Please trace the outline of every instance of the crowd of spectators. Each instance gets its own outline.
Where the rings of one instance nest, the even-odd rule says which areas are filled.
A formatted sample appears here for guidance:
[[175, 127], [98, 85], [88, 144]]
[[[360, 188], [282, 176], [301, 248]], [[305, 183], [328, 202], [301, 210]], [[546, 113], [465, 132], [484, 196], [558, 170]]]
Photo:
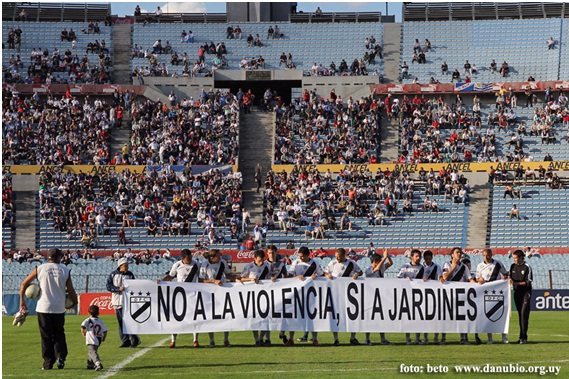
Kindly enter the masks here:
[[223, 174], [217, 169], [200, 174], [193, 174], [189, 165], [179, 176], [173, 170], [153, 171], [146, 173], [136, 174], [127, 169], [120, 173], [116, 172], [102, 174], [80, 173], [45, 172], [40, 175], [39, 206], [40, 218], [53, 221], [53, 230], [66, 234], [68, 240], [80, 240], [86, 249], [96, 248], [102, 235], [117, 235], [117, 245], [126, 245], [134, 242], [126, 234], [129, 228], [145, 227], [148, 235], [188, 235], [196, 232], [209, 237], [212, 231], [217, 235], [224, 230], [230, 232], [235, 239], [240, 237], [245, 210], [241, 208], [242, 198], [242, 177], [240, 172]]
[[[144, 84], [143, 77], [153, 76], [174, 77], [178, 76], [177, 72], [170, 74], [167, 63], [173, 66], [177, 66], [182, 65], [182, 77], [195, 77], [201, 74], [207, 77], [212, 75], [212, 70], [229, 67], [228, 61], [226, 57], [227, 53], [227, 48], [224, 42], [220, 42], [216, 44], [212, 41], [198, 47], [197, 57], [192, 60], [186, 51], [179, 53], [172, 46], [168, 40], [164, 45], [161, 39], [157, 39], [153, 45], [151, 50], [135, 44], [131, 52], [131, 58], [144, 58], [148, 60], [148, 66], [142, 67], [136, 67], [133, 72], [133, 76], [139, 78], [140, 84]], [[182, 42], [193, 42], [194, 38], [192, 31], [187, 34], [184, 29], [181, 35]], [[162, 55], [170, 55], [166, 62], [160, 62], [158, 57]], [[206, 61], [206, 55], [210, 55], [211, 59], [208, 64]]]
[[373, 72], [369, 73], [367, 69], [367, 64], [375, 64], [375, 54], [372, 58], [367, 51], [361, 59], [355, 58], [349, 66], [344, 58], [337, 67], [333, 60], [328, 67], [324, 66], [322, 63], [318, 64], [314, 62], [310, 70], [307, 74], [311, 76], [356, 76], [379, 75], [379, 72], [376, 68]]
[[371, 96], [355, 101], [351, 96], [345, 104], [343, 99], [335, 93], [334, 88], [326, 99], [315, 90], [311, 92], [304, 90], [301, 97], [294, 100], [289, 104], [283, 104], [279, 107], [275, 107], [276, 117], [276, 125], [274, 163], [279, 164], [319, 164], [376, 163], [380, 142], [381, 108], [377, 101]]
[[389, 95], [383, 100], [389, 117], [399, 119], [400, 125], [400, 154], [399, 163], [426, 163], [471, 162], [476, 160], [480, 162], [496, 160], [496, 139], [494, 127], [484, 128], [480, 109], [480, 101], [478, 97], [474, 98], [474, 111], [470, 112], [464, 103], [461, 96], [457, 95], [456, 100], [450, 104], [444, 101], [442, 97], [428, 99], [424, 96], [415, 95], [412, 99], [406, 95], [399, 99]]
[[238, 156], [238, 135], [240, 102], [237, 96], [228, 91], [217, 90], [208, 94], [203, 89], [198, 98], [188, 98], [178, 99], [173, 92], [169, 97], [168, 102], [157, 101], [133, 102], [131, 110], [132, 127], [131, 150], [122, 158], [132, 164], [153, 165], [159, 164], [190, 165], [206, 165], [235, 164]]
[[[162, 39], [157, 39], [151, 49], [135, 44], [131, 52], [131, 58], [148, 58], [148, 66], [136, 66], [133, 71], [133, 77], [164, 76], [178, 77], [178, 72], [170, 73], [168, 65], [177, 66], [182, 65], [183, 69], [181, 74], [183, 77], [212, 76], [212, 70], [223, 68], [229, 68], [228, 51], [224, 42], [206, 42], [198, 47], [197, 57], [192, 57], [185, 51], [179, 52], [173, 48], [168, 40], [164, 45]], [[350, 64], [344, 59], [337, 65], [333, 61], [329, 66], [314, 63], [313, 67], [305, 74], [316, 76], [380, 75], [378, 69], [368, 73], [367, 65], [376, 64], [376, 56], [383, 60], [382, 47], [376, 41], [374, 35], [365, 38], [365, 51], [361, 58], [355, 58]], [[229, 25], [226, 32], [226, 39], [244, 39], [248, 47], [261, 47], [265, 46], [259, 34], [250, 33], [245, 35], [239, 26]], [[256, 69], [265, 68], [265, 59], [261, 56], [244, 56], [239, 63], [239, 68], [248, 69]], [[293, 61], [291, 52], [287, 55], [283, 52], [279, 59], [279, 67], [283, 66], [288, 69], [296, 69], [296, 65]], [[274, 28], [269, 26], [266, 39], [280, 39], [285, 36], [276, 24]], [[196, 40], [191, 30], [187, 33], [184, 29], [181, 34], [181, 43], [192, 43]], [[165, 53], [171, 56], [161, 63], [159, 57]], [[139, 79], [140, 84], [144, 84], [143, 80]], [[211, 57], [206, 60], [207, 54]]]
[[[326, 238], [329, 231], [356, 230], [356, 225], [352, 222], [353, 218], [366, 218], [369, 226], [383, 226], [389, 217], [395, 217], [398, 213], [427, 212], [438, 212], [440, 209], [437, 203], [437, 195], [444, 195], [449, 202], [463, 203], [468, 200], [470, 189], [468, 180], [454, 170], [442, 170], [438, 172], [420, 170], [417, 184], [407, 173], [396, 171], [391, 172], [378, 170], [374, 175], [368, 168], [363, 171], [350, 171], [346, 169], [334, 176], [330, 171], [321, 174], [317, 169], [313, 172], [301, 171], [295, 168], [291, 173], [269, 171], [266, 178], [264, 198], [266, 205], [264, 223], [269, 230], [281, 230], [287, 233], [302, 232], [308, 239]], [[422, 205], [413, 204], [417, 191], [423, 191], [426, 197]]]
[[[507, 77], [512, 69], [505, 59], [499, 67], [494, 58], [487, 67], [478, 68], [475, 63], [470, 62], [466, 58], [462, 71], [457, 67], [451, 72], [447, 63], [444, 59], [440, 67], [441, 73], [441, 77], [451, 76], [451, 82], [459, 82], [463, 81], [467, 83], [472, 82], [472, 77], [480, 73], [480, 70], [488, 70], [493, 74], [498, 72], [503, 77]], [[426, 38], [423, 44], [416, 38], [413, 45], [413, 54], [411, 57], [411, 64], [427, 64], [427, 53], [433, 51], [433, 47], [430, 40]], [[409, 70], [409, 65], [404, 60], [400, 68], [400, 79], [409, 79], [412, 74]], [[437, 84], [441, 82], [433, 76], [430, 79], [430, 84]], [[413, 76], [413, 84], [420, 84], [417, 77]], [[527, 81], [535, 80], [531, 76]]]
[[[61, 31], [59, 37], [60, 41], [59, 45], [65, 42], [66, 46], [55, 46], [51, 52], [48, 48], [32, 48], [29, 59], [29, 64], [25, 63], [20, 53], [23, 32], [18, 25], [15, 30], [10, 29], [7, 37], [8, 49], [17, 49], [17, 53], [11, 55], [8, 66], [3, 66], [4, 83], [33, 84], [70, 84], [81, 83], [100, 84], [109, 83], [111, 79], [109, 49], [104, 39], [88, 43], [85, 53], [80, 58], [77, 50], [77, 35], [71, 27], [69, 31], [65, 28]], [[91, 22], [87, 28], [81, 31], [86, 34], [99, 34], [100, 30], [98, 23]], [[95, 54], [96, 58], [89, 59], [89, 54]], [[70, 41], [71, 45], [67, 45]]]
[[86, 97], [80, 100], [69, 93], [60, 97], [49, 94], [44, 98], [40, 98], [37, 92], [31, 97], [20, 96], [16, 91], [6, 94], [3, 100], [3, 112], [2, 121], [4, 137], [2, 143], [2, 164], [33, 164], [37, 165], [82, 164], [109, 164], [108, 142], [110, 130], [122, 121], [123, 103], [123, 94], [117, 91], [114, 102], [103, 99]]
[[12, 179], [12, 174], [8, 171], [4, 171], [2, 175], [2, 228], [15, 228], [15, 210], [12, 202], [13, 198]]

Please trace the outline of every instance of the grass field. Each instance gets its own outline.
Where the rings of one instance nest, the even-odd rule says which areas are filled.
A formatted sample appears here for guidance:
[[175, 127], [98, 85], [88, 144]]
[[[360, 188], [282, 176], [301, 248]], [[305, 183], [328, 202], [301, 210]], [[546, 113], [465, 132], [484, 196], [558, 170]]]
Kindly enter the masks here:
[[[348, 346], [349, 335], [345, 333], [340, 335], [342, 346], [334, 348], [332, 333], [320, 333], [319, 339], [323, 346], [317, 348], [309, 344], [296, 343], [295, 347], [287, 348], [280, 345], [277, 333], [272, 333], [273, 347], [251, 347], [253, 339], [251, 332], [235, 332], [230, 334], [231, 348], [221, 347], [223, 334], [216, 334], [217, 348], [192, 348], [192, 335], [182, 335], [178, 337], [178, 347], [173, 350], [168, 348], [168, 335], [142, 335], [142, 346], [136, 349], [118, 348], [119, 342], [116, 318], [104, 315], [103, 319], [110, 330], [108, 338], [99, 351], [105, 369], [100, 372], [85, 370], [87, 350], [80, 332], [80, 323], [86, 316], [68, 316], [66, 320], [66, 331], [69, 353], [64, 370], [42, 371], [40, 341], [36, 317], [29, 317], [25, 324], [18, 328], [11, 325], [12, 317], [2, 317], [2, 376], [18, 378], [43, 377], [72, 378], [179, 378], [188, 377], [201, 378], [216, 377], [247, 378], [258, 377], [283, 378], [344, 377], [348, 378], [437, 377], [442, 374], [427, 373], [427, 365], [446, 365], [449, 372], [442, 376], [472, 378], [482, 377], [493, 378], [501, 374], [473, 374], [457, 373], [453, 365], [496, 365], [516, 363], [527, 368], [531, 366], [560, 366], [559, 378], [569, 378], [569, 312], [535, 312], [531, 314], [529, 340], [527, 345], [501, 345], [499, 336], [495, 335], [495, 345], [458, 345], [458, 335], [449, 334], [447, 346], [408, 346], [404, 344], [404, 334], [386, 334], [396, 346], [378, 346], [379, 334], [372, 335], [373, 346]], [[422, 366], [423, 373], [400, 373], [400, 364]], [[517, 314], [513, 314], [509, 338], [511, 342], [517, 341]], [[541, 376], [537, 374], [507, 374], [508, 377], [527, 378]], [[200, 336], [201, 345], [207, 345], [209, 338], [205, 334]], [[128, 364], [123, 362], [135, 354], [139, 355]], [[361, 343], [364, 339], [364, 334], [357, 334]], [[160, 342], [159, 347], [147, 348]]]

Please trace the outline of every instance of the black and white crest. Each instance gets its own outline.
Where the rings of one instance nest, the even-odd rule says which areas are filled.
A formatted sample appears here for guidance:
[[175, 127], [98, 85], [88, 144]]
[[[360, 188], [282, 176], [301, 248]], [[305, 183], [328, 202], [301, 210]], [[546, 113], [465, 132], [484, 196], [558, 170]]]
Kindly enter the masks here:
[[151, 300], [150, 293], [144, 294], [141, 292], [137, 293], [139, 294], [133, 293], [130, 294], [130, 314], [133, 320], [139, 323], [143, 323], [148, 320], [151, 314]]
[[500, 320], [504, 313], [504, 295], [498, 295], [492, 294], [494, 295], [484, 295], [484, 306], [485, 314], [488, 319], [493, 322]]

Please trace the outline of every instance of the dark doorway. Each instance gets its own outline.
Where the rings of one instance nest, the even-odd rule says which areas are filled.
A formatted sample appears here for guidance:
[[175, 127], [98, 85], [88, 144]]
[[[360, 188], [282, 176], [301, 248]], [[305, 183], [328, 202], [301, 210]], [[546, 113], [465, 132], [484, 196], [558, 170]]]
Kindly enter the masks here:
[[256, 104], [262, 97], [267, 88], [270, 88], [272, 92], [277, 91], [285, 104], [291, 103], [291, 93], [293, 88], [302, 86], [302, 82], [298, 80], [282, 81], [284, 80], [264, 81], [224, 81], [219, 80], [215, 81], [215, 88], [229, 88], [233, 94], [236, 94], [240, 87], [246, 93], [250, 88], [255, 97]]

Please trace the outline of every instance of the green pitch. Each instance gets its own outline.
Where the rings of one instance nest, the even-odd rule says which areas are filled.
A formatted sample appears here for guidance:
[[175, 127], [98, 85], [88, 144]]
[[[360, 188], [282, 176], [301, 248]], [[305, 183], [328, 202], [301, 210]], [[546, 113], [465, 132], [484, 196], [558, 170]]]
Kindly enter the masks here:
[[[80, 323], [86, 316], [67, 316], [66, 326], [69, 354], [64, 370], [42, 371], [40, 340], [36, 317], [29, 317], [24, 325], [18, 328], [11, 325], [13, 317], [2, 317], [2, 377], [25, 378], [41, 377], [60, 378], [94, 378], [113, 373], [115, 364], [121, 366], [111, 378], [213, 378], [228, 377], [249, 378], [344, 377], [349, 378], [438, 377], [442, 374], [426, 373], [428, 367], [443, 365], [449, 369], [445, 377], [486, 378], [496, 377], [501, 374], [458, 374], [453, 365], [505, 365], [518, 363], [522, 366], [560, 367], [559, 378], [569, 378], [569, 327], [567, 323], [569, 312], [532, 312], [530, 322], [529, 345], [516, 345], [518, 329], [517, 313], [512, 316], [509, 338], [512, 344], [502, 345], [500, 335], [494, 335], [494, 345], [486, 345], [486, 335], [481, 335], [483, 345], [462, 346], [458, 344], [458, 335], [449, 333], [446, 346], [405, 346], [403, 334], [386, 334], [396, 346], [379, 346], [379, 334], [372, 334], [372, 346], [350, 346], [348, 333], [340, 333], [341, 347], [332, 347], [332, 333], [319, 333], [319, 340], [323, 346], [317, 348], [308, 343], [296, 343], [294, 347], [286, 348], [282, 346], [277, 333], [272, 332], [273, 347], [253, 347], [252, 332], [235, 332], [230, 334], [231, 348], [222, 347], [223, 335], [216, 332], [216, 348], [193, 348], [191, 335], [179, 335], [176, 349], [168, 349], [169, 335], [143, 335], [140, 348], [118, 348], [119, 343], [116, 318], [104, 315], [103, 319], [110, 330], [107, 340], [99, 350], [104, 369], [100, 372], [86, 370], [87, 349], [80, 331]], [[423, 373], [401, 373], [401, 364], [415, 366], [423, 369]], [[508, 374], [507, 377], [530, 378], [540, 374]], [[201, 334], [200, 341], [204, 347], [209, 343], [208, 334]], [[365, 339], [363, 333], [358, 333], [357, 337], [362, 344]], [[128, 363], [124, 362], [135, 354], [141, 355]], [[167, 338], [159, 347], [146, 349]], [[297, 332], [295, 337], [300, 337], [302, 333]], [[472, 333], [468, 339], [474, 340]]]

